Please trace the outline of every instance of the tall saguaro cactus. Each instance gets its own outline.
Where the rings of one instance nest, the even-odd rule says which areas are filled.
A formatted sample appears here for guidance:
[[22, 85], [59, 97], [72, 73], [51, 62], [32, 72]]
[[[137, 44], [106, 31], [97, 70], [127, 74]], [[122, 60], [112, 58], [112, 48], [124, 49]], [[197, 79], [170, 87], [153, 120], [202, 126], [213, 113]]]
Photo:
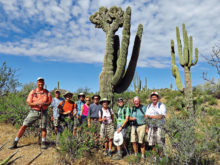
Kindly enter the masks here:
[[[102, 71], [99, 77], [99, 83], [100, 93], [101, 97], [106, 97], [112, 100], [114, 92], [121, 93], [126, 90], [129, 86], [133, 78], [138, 58], [139, 54], [140, 47], [143, 29], [143, 26], [140, 24], [138, 27], [137, 33], [135, 38], [133, 50], [130, 62], [127, 69], [125, 69], [127, 60], [128, 51], [130, 35], [131, 8], [128, 6], [125, 12], [119, 7], [112, 6], [109, 10], [104, 7], [99, 7], [99, 11], [90, 16], [90, 21], [94, 24], [96, 28], [101, 28], [106, 34], [106, 46], [104, 59]], [[114, 33], [121, 27], [123, 27], [122, 33], [122, 37], [121, 46], [120, 45], [119, 36]]]
[[172, 73], [176, 80], [176, 84], [178, 89], [182, 92], [184, 92], [186, 104], [186, 110], [190, 111], [188, 112], [193, 112], [193, 100], [192, 91], [191, 78], [191, 74], [190, 70], [192, 66], [193, 66], [197, 63], [198, 59], [198, 48], [195, 48], [195, 57], [193, 62], [193, 39], [191, 35], [189, 38], [186, 30], [185, 25], [184, 23], [182, 26], [184, 46], [183, 50], [182, 47], [180, 36], [179, 28], [177, 27], [176, 26], [176, 31], [177, 43], [178, 47], [179, 61], [180, 65], [184, 68], [185, 84], [185, 89], [182, 84], [180, 75], [177, 67], [175, 61], [175, 57], [174, 42], [175, 41], [171, 40], [171, 48], [172, 68]]
[[136, 73], [133, 80], [134, 91], [137, 93], [139, 93], [141, 90], [141, 83], [140, 76]]

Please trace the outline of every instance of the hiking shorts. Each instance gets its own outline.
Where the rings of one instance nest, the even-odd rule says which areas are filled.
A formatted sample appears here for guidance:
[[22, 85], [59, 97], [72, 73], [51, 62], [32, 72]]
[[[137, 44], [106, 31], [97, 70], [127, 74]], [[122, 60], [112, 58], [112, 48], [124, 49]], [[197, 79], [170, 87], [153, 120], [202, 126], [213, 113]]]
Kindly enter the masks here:
[[145, 123], [144, 125], [136, 126], [132, 126], [131, 129], [131, 142], [137, 142], [141, 144], [145, 141], [146, 127]]
[[[122, 128], [121, 132], [124, 138], [126, 137], [127, 128], [126, 130], [126, 128]], [[118, 129], [119, 128], [121, 127], [121, 125], [117, 125], [117, 129], [116, 132]]]
[[28, 126], [28, 127], [32, 125], [36, 120], [40, 119], [39, 121], [40, 125], [40, 128], [46, 128], [47, 124], [47, 116], [48, 118], [47, 110], [43, 110], [42, 113], [42, 124], [41, 122], [41, 111], [38, 111], [31, 109], [24, 121], [23, 124], [24, 126]]
[[114, 135], [114, 124], [113, 123], [107, 124], [103, 124], [102, 122], [100, 130], [100, 137], [103, 138], [113, 139]]
[[54, 127], [58, 127], [59, 123], [59, 119], [58, 118], [54, 118], [53, 121], [53, 123]]

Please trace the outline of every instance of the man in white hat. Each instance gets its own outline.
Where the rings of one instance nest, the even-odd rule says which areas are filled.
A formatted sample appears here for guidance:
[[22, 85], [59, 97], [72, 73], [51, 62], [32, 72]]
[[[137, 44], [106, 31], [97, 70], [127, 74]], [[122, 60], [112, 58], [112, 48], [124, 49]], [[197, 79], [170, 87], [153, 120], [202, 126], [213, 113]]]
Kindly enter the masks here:
[[52, 102], [52, 98], [50, 93], [48, 90], [44, 89], [44, 78], [40, 77], [38, 78], [37, 79], [37, 89], [35, 89], [30, 92], [26, 101], [27, 103], [30, 107], [30, 111], [24, 121], [22, 126], [21, 126], [13, 143], [9, 148], [9, 149], [13, 149], [17, 148], [17, 143], [24, 133], [27, 127], [32, 125], [33, 123], [39, 119], [41, 120], [42, 138], [41, 148], [44, 149], [46, 149], [47, 148], [46, 143], [46, 132], [47, 116], [47, 111], [48, 107], [51, 103]]
[[148, 128], [146, 130], [147, 134], [148, 132], [148, 137], [147, 137], [149, 145], [150, 146], [160, 145], [162, 147], [164, 146], [165, 140], [163, 130], [164, 121], [166, 114], [166, 108], [164, 104], [160, 102], [159, 101], [160, 97], [158, 93], [159, 92], [153, 92], [150, 94], [150, 98], [152, 103], [147, 106], [147, 111], [146, 109], [145, 117], [147, 121], [148, 124]]

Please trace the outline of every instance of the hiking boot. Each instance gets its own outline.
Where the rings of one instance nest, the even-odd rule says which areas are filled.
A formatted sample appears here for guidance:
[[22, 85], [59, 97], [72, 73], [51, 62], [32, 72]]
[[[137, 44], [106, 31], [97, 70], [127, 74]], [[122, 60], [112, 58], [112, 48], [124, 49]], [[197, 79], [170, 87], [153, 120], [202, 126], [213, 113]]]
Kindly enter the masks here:
[[115, 160], [121, 160], [122, 158], [122, 154], [117, 154], [116, 156], [111, 159]]
[[13, 141], [12, 145], [7, 149], [14, 149], [18, 148], [17, 145], [18, 141]]
[[107, 155], [110, 157], [112, 157], [112, 152], [110, 150]]
[[108, 154], [108, 150], [105, 150], [103, 154], [105, 156], [109, 155]]
[[42, 142], [41, 145], [41, 149], [47, 149], [47, 147], [46, 142]]

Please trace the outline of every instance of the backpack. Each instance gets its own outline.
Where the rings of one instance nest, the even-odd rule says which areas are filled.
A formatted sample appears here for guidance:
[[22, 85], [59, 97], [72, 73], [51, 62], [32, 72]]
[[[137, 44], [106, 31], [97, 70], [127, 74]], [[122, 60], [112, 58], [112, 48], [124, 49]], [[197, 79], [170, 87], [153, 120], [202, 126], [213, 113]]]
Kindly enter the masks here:
[[[160, 110], [160, 106], [163, 104], [160, 102], [158, 102], [158, 107]], [[152, 104], [152, 103], [148, 105], [147, 108], [148, 110]]]
[[[103, 112], [101, 108], [99, 111], [101, 114], [101, 119], [103, 116]], [[112, 116], [112, 113], [109, 107], [108, 110], [111, 115]], [[112, 119], [112, 121], [113, 121], [113, 120]], [[111, 118], [112, 118], [112, 117], [111, 117]]]
[[[140, 111], [141, 111], [144, 116], [145, 114], [142, 109], [143, 105], [140, 105]], [[135, 110], [136, 110], [134, 106], [132, 108], [131, 115], [134, 111]]]

